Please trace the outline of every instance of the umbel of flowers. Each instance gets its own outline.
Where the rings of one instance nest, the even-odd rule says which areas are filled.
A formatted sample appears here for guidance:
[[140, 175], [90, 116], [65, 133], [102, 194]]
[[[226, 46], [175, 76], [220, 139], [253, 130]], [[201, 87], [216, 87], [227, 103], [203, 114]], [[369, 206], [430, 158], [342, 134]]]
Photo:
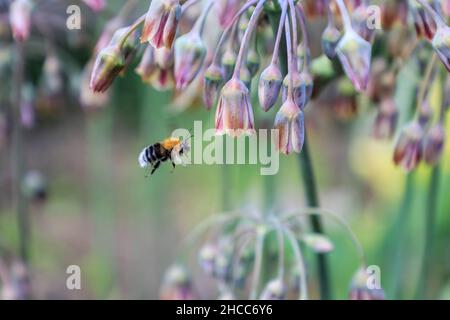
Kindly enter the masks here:
[[[252, 79], [258, 80], [257, 93], [259, 105], [266, 113], [281, 99], [281, 104], [274, 121], [274, 128], [279, 129], [279, 138], [274, 142], [279, 151], [286, 154], [302, 151], [304, 136], [305, 108], [311, 99], [314, 87], [308, 38], [306, 14], [310, 15], [328, 13], [328, 25], [322, 36], [323, 53], [330, 59], [337, 59], [357, 92], [366, 92], [371, 74], [372, 45], [376, 30], [368, 26], [368, 8], [372, 1], [340, 0], [308, 1], [286, 0], [186, 0], [152, 0], [148, 10], [130, 26], [116, 31], [110, 42], [98, 54], [92, 74], [90, 86], [96, 92], [105, 92], [119, 74], [125, 71], [134, 57], [139, 44], [147, 46], [137, 70], [142, 79], [160, 90], [174, 89], [179, 92], [184, 90], [200, 76], [203, 81], [203, 99], [208, 110], [216, 105], [216, 117], [215, 126], [218, 134], [234, 136], [254, 134], [255, 128], [251, 99]], [[383, 7], [386, 26], [390, 27], [397, 21], [406, 22], [408, 7], [419, 38], [429, 39], [441, 61], [450, 70], [450, 30], [441, 14], [446, 8], [441, 8], [439, 2], [432, 0], [391, 1]], [[398, 116], [392, 99], [386, 100], [381, 105], [376, 124], [376, 137], [391, 136]], [[411, 128], [400, 138], [398, 149], [409, 149], [396, 151], [395, 162], [410, 170], [420, 157], [419, 148], [410, 148], [407, 135]], [[212, 45], [206, 41], [205, 24], [210, 15], [215, 15], [221, 30], [219, 39]], [[280, 17], [270, 42], [261, 30], [269, 27], [265, 18], [276, 11]], [[181, 24], [191, 25], [182, 33]], [[261, 61], [270, 61], [266, 67], [261, 66]], [[286, 43], [286, 49], [281, 50], [281, 43]]]

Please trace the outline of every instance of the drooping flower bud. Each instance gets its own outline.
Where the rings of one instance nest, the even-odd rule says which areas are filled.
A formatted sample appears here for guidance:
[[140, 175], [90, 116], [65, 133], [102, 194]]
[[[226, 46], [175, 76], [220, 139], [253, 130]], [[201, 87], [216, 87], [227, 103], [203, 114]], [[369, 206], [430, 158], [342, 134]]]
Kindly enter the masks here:
[[365, 40], [352, 29], [348, 29], [345, 33], [343, 37], [339, 42], [336, 51], [340, 60], [344, 70], [354, 85], [357, 91], [362, 91], [366, 89], [369, 80], [371, 61], [371, 44]]
[[302, 41], [297, 47], [296, 53], [297, 55], [297, 67], [299, 71], [302, 71], [304, 68], [305, 64], [308, 65], [310, 65], [311, 61], [311, 53], [309, 47], [306, 48], [306, 50]]
[[322, 35], [322, 49], [324, 54], [331, 60], [335, 58], [336, 56], [336, 48], [341, 38], [341, 33], [336, 27], [333, 23], [329, 23]]
[[188, 273], [184, 266], [178, 265], [174, 265], [169, 268], [164, 276], [162, 286], [160, 292], [160, 298], [163, 300], [190, 300], [194, 299], [194, 295], [189, 274]]
[[303, 147], [305, 134], [304, 121], [304, 115], [302, 111], [290, 97], [288, 97], [278, 112], [275, 121], [274, 128], [278, 130], [278, 139], [273, 142], [277, 150], [287, 155], [291, 154], [293, 152], [300, 153]]
[[155, 62], [159, 67], [163, 69], [167, 69], [173, 67], [174, 63], [174, 57], [173, 50], [162, 47], [163, 48], [155, 49]]
[[155, 71], [151, 80], [151, 83], [154, 88], [159, 91], [165, 91], [169, 90], [173, 88], [175, 84], [175, 80], [172, 68], [164, 69], [158, 67]]
[[218, 0], [216, 5], [217, 11], [217, 15], [219, 18], [219, 22], [221, 27], [224, 28], [228, 26], [232, 21], [235, 15], [239, 10], [241, 5], [240, 0]]
[[260, 300], [282, 300], [286, 299], [287, 289], [287, 288], [283, 280], [279, 279], [276, 279], [269, 281], [266, 285], [262, 293], [261, 292]]
[[225, 80], [227, 81], [231, 79], [236, 63], [237, 57], [236, 53], [231, 48], [227, 48], [224, 53], [222, 57], [221, 63], [224, 70]]
[[276, 102], [278, 98], [280, 92], [283, 79], [281, 72], [277, 65], [271, 64], [262, 72], [260, 77], [258, 89], [258, 95], [260, 104], [262, 108], [266, 112], [271, 109]]
[[413, 122], [404, 127], [397, 142], [394, 153], [394, 163], [399, 166], [403, 167], [407, 171], [411, 171], [416, 168], [419, 163], [422, 159], [422, 150], [423, 138], [424, 134], [422, 126], [417, 122]]
[[356, 272], [353, 278], [350, 288], [349, 295], [349, 300], [385, 300], [384, 290], [380, 287], [376, 286], [380, 284], [371, 283], [366, 268], [362, 267]]
[[442, 25], [443, 26], [440, 26], [436, 32], [432, 42], [433, 46], [439, 57], [444, 64], [447, 70], [450, 72], [450, 27]]
[[90, 83], [90, 88], [95, 92], [105, 92], [111, 85], [116, 78], [125, 67], [125, 62], [122, 54], [119, 47], [115, 46], [108, 46], [99, 52], [94, 65]]
[[106, 106], [110, 99], [110, 95], [109, 92], [95, 93], [91, 90], [90, 85], [90, 80], [94, 64], [91, 60], [86, 66], [81, 75], [81, 80], [79, 101], [83, 109], [87, 111], [95, 111], [100, 109]]
[[27, 40], [30, 34], [31, 28], [31, 14], [33, 7], [33, 3], [29, 0], [16, 0], [11, 3], [9, 17], [13, 36], [16, 41], [22, 41]]
[[224, 79], [223, 69], [219, 66], [215, 64], [211, 64], [205, 72], [205, 77], [203, 85], [203, 96], [205, 105], [207, 110], [210, 110], [215, 102], [216, 102], [220, 87], [223, 83]]
[[[309, 71], [304, 70], [300, 73], [296, 72], [293, 73], [293, 98], [296, 105], [302, 110], [306, 107], [312, 95], [313, 87], [313, 81], [312, 76]], [[290, 75], [288, 74], [283, 81], [283, 86], [282, 95], [283, 101], [287, 101], [288, 90], [290, 79], [289, 80]]]
[[430, 129], [426, 137], [424, 144], [424, 158], [425, 162], [429, 165], [436, 165], [441, 159], [444, 147], [445, 137], [445, 130], [441, 123], [438, 123]]
[[97, 12], [101, 11], [105, 8], [106, 2], [106, 0], [83, 0], [93, 11]]
[[246, 65], [249, 71], [252, 78], [256, 75], [259, 70], [261, 62], [261, 60], [260, 56], [257, 51], [256, 48], [251, 48], [248, 53], [246, 63]]
[[187, 87], [198, 74], [201, 68], [205, 58], [207, 49], [198, 31], [192, 31], [178, 38], [175, 42], [175, 67], [174, 71], [176, 86], [177, 90], [182, 90]]
[[142, 81], [147, 82], [149, 82], [155, 71], [157, 67], [155, 60], [155, 49], [151, 46], [147, 46], [146, 50], [145, 50], [143, 55], [139, 64], [135, 70], [137, 74], [141, 77]]
[[[418, 37], [421, 38], [425, 37], [430, 40], [432, 39], [436, 31], [436, 24], [433, 18], [430, 14], [424, 7], [424, 6], [417, 1], [410, 1], [409, 3], [416, 31]], [[429, 2], [430, 6], [434, 7], [433, 0], [425, 0]]]
[[250, 100], [249, 91], [244, 82], [235, 78], [230, 79], [222, 89], [217, 108], [215, 126], [217, 135], [227, 134], [234, 137], [244, 134], [249, 135], [254, 133], [254, 123], [253, 112]]
[[381, 103], [375, 121], [373, 133], [374, 137], [381, 140], [388, 139], [392, 138], [395, 132], [398, 120], [398, 116], [399, 114], [395, 102], [393, 98], [385, 98]]
[[179, 21], [181, 17], [181, 6], [178, 0], [153, 0], [150, 5], [149, 9], [147, 13], [142, 33], [141, 39], [141, 43], [148, 42], [154, 47], [157, 48], [165, 47], [171, 49], [176, 33]]

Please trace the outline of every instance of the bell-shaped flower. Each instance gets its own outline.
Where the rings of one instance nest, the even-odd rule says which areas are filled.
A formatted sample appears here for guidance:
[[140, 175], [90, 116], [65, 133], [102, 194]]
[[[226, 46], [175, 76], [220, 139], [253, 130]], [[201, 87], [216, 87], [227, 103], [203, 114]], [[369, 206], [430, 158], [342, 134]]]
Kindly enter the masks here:
[[440, 160], [442, 156], [444, 147], [445, 137], [445, 130], [442, 124], [438, 123], [430, 129], [426, 137], [424, 144], [424, 159], [427, 164], [432, 165], [436, 165]]
[[340, 40], [336, 50], [337, 53], [343, 68], [355, 87], [357, 91], [362, 91], [366, 89], [369, 79], [371, 64], [371, 54], [372, 48], [371, 44], [356, 33], [353, 29], [350, 28], [345, 31], [344, 37]]
[[148, 42], [154, 47], [159, 48], [163, 47], [172, 48], [173, 43], [181, 16], [181, 6], [179, 0], [152, 0], [146, 16], [141, 38], [141, 43]]
[[417, 122], [413, 122], [404, 127], [401, 133], [397, 142], [394, 153], [394, 163], [402, 167], [407, 171], [411, 171], [416, 168], [422, 159], [423, 153], [422, 147], [423, 143], [424, 133], [422, 126]]
[[223, 69], [218, 65], [214, 63], [208, 67], [204, 75], [205, 77], [203, 85], [203, 96], [205, 105], [208, 111], [210, 110], [216, 101], [219, 91], [220, 87], [223, 83], [224, 79]]
[[227, 134], [234, 137], [244, 134], [249, 135], [254, 134], [254, 123], [253, 112], [250, 100], [249, 91], [244, 82], [236, 78], [232, 78], [222, 88], [216, 112], [216, 118], [215, 122], [216, 134], [220, 135]]
[[297, 105], [289, 95], [288, 97], [281, 107], [276, 116], [275, 121], [274, 128], [278, 130], [278, 136], [274, 142], [276, 149], [284, 154], [288, 155], [294, 152], [300, 153], [303, 147], [305, 134], [304, 121], [304, 115], [302, 110]]

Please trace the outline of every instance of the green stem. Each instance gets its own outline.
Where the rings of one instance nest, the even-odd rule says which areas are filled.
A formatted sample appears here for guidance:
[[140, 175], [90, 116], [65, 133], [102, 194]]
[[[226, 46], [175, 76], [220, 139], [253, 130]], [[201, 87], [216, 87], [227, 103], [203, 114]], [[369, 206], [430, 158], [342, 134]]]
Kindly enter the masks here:
[[[303, 183], [305, 190], [306, 202], [309, 207], [320, 207], [312, 163], [310, 155], [309, 145], [306, 133], [305, 134], [305, 142], [301, 153], [299, 156], [299, 162]], [[331, 293], [330, 275], [328, 265], [328, 260], [326, 255], [322, 253], [317, 253], [317, 264], [321, 299], [328, 300], [332, 298]], [[309, 221], [314, 232], [319, 234], [323, 234], [322, 218], [318, 215], [310, 215]]]
[[20, 109], [24, 69], [24, 48], [22, 43], [16, 43], [15, 64], [13, 74], [13, 84], [11, 100], [13, 119], [12, 146], [12, 161], [14, 177], [13, 182], [13, 199], [17, 216], [19, 239], [19, 253], [23, 262], [27, 262], [29, 257], [29, 218], [26, 200], [21, 189], [21, 182], [23, 181], [25, 164], [24, 163], [24, 145], [22, 128], [20, 120]]
[[[299, 156], [299, 160], [302, 177], [305, 190], [306, 200], [309, 207], [319, 207], [319, 199], [317, 193], [314, 173], [309, 152], [309, 147], [307, 138], [305, 134], [305, 140], [302, 152]], [[327, 300], [331, 299], [331, 289], [329, 272], [327, 258], [325, 254], [318, 253], [317, 256], [317, 264], [319, 279], [320, 293], [321, 299]], [[283, 38], [280, 49], [280, 57], [279, 55], [280, 67], [284, 75], [287, 74], [288, 68], [286, 43]], [[323, 232], [321, 217], [317, 215], [311, 215], [309, 219], [313, 230], [316, 233], [322, 234]], [[268, 11], [269, 19], [275, 35], [277, 33], [280, 17], [280, 12]]]
[[433, 235], [435, 219], [437, 211], [437, 205], [439, 193], [439, 188], [441, 168], [439, 164], [432, 169], [432, 170], [429, 188], [427, 206], [425, 213], [425, 243], [423, 251], [422, 260], [421, 271], [419, 274], [419, 280], [416, 291], [416, 299], [422, 299], [427, 298], [428, 294], [427, 285], [429, 279], [433, 253]]

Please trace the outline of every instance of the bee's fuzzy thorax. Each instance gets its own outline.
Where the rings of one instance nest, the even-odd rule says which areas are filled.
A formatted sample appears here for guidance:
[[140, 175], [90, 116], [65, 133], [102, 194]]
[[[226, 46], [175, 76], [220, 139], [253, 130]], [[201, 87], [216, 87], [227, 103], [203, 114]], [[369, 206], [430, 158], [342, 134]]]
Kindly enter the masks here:
[[172, 150], [175, 146], [179, 145], [181, 141], [179, 138], [171, 137], [172, 138], [165, 139], [165, 140], [161, 142], [161, 144], [164, 148], [168, 150]]

